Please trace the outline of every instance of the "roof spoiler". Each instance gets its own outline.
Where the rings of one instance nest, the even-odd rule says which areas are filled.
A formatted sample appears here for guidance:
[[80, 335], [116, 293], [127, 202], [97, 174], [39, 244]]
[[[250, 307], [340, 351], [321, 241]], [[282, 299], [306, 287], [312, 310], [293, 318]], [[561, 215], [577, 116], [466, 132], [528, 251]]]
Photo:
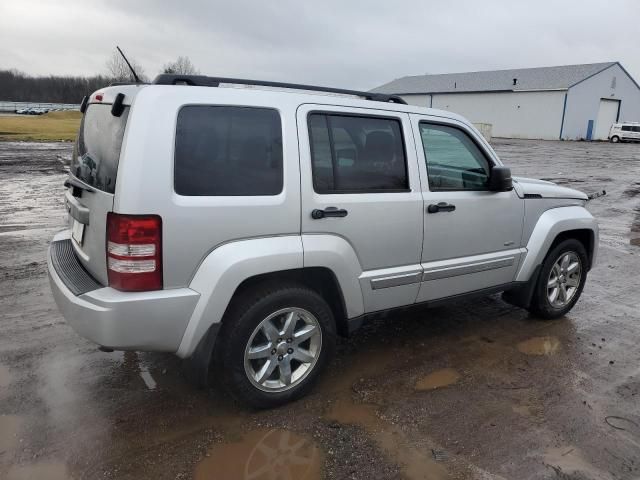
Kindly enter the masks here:
[[219, 77], [214, 77], [199, 75], [190, 75], [160, 74], [153, 80], [152, 84], [161, 85], [183, 85], [194, 86], [217, 87], [222, 83], [229, 84], [259, 86], [312, 91], [328, 93], [332, 93], [362, 97], [368, 100], [394, 103], [401, 104], [408, 104], [405, 100], [398, 96], [385, 94], [319, 86], [269, 81]]

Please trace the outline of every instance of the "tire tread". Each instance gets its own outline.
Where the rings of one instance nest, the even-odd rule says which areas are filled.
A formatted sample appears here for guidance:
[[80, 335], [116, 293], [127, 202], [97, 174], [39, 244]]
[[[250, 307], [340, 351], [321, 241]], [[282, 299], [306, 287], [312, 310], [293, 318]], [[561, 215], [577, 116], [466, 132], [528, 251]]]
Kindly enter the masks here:
[[[330, 307], [319, 293], [303, 285], [294, 283], [267, 284], [263, 283], [236, 296], [232, 301], [223, 319], [223, 323], [214, 353], [214, 358], [216, 375], [233, 399], [255, 408], [270, 408], [297, 399], [309, 392], [317, 378], [332, 356], [335, 345], [335, 322]], [[239, 353], [233, 350], [241, 347], [243, 352], [246, 342], [257, 324], [260, 311], [274, 304], [287, 299], [298, 299], [307, 306], [312, 305], [312, 309], [322, 327], [322, 352], [311, 374], [300, 384], [285, 392], [271, 393], [263, 392], [254, 387], [246, 377], [243, 363], [239, 364], [237, 357]]]
[[[587, 276], [588, 257], [584, 245], [577, 239], [569, 238], [559, 243], [549, 251], [544, 261], [535, 287], [533, 296], [528, 310], [535, 315], [543, 319], [547, 320], [560, 318], [570, 311], [579, 299], [585, 284]], [[568, 251], [575, 251], [578, 255], [582, 263], [582, 274], [580, 284], [576, 293], [570, 303], [561, 309], [557, 309], [551, 306], [548, 301], [546, 288], [547, 278], [552, 267], [555, 262], [562, 253]]]

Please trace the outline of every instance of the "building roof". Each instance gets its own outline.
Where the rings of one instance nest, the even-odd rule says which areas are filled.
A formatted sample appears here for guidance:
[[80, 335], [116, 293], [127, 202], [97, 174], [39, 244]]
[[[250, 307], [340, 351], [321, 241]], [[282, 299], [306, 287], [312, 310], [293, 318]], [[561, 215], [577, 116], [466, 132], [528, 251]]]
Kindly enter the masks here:
[[[532, 68], [474, 72], [443, 74], [408, 76], [397, 79], [372, 90], [372, 92], [392, 94], [415, 94], [502, 91], [537, 90], [556, 90], [567, 89], [579, 82], [600, 72], [619, 62], [599, 63]], [[514, 86], [514, 79], [518, 80]]]

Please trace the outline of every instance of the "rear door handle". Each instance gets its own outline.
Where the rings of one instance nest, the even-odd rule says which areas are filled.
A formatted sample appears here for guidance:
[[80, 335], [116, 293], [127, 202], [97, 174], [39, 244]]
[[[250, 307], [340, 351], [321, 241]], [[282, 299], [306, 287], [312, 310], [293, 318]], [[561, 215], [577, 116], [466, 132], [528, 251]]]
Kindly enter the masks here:
[[344, 209], [340, 209], [336, 207], [328, 207], [323, 210], [321, 209], [314, 209], [311, 213], [312, 219], [320, 219], [328, 217], [347, 217], [348, 211]]
[[456, 209], [455, 205], [449, 204], [445, 202], [441, 202], [437, 204], [432, 204], [428, 205], [427, 210], [428, 213], [448, 212], [452, 212]]

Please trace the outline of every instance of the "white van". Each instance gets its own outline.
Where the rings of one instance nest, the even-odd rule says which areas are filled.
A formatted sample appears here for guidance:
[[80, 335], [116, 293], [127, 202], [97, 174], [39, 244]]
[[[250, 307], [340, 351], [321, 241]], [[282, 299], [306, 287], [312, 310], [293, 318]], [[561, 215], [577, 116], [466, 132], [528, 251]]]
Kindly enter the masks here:
[[616, 123], [611, 126], [610, 132], [608, 137], [610, 142], [617, 143], [621, 141], [640, 141], [640, 122], [627, 122], [623, 123]]

